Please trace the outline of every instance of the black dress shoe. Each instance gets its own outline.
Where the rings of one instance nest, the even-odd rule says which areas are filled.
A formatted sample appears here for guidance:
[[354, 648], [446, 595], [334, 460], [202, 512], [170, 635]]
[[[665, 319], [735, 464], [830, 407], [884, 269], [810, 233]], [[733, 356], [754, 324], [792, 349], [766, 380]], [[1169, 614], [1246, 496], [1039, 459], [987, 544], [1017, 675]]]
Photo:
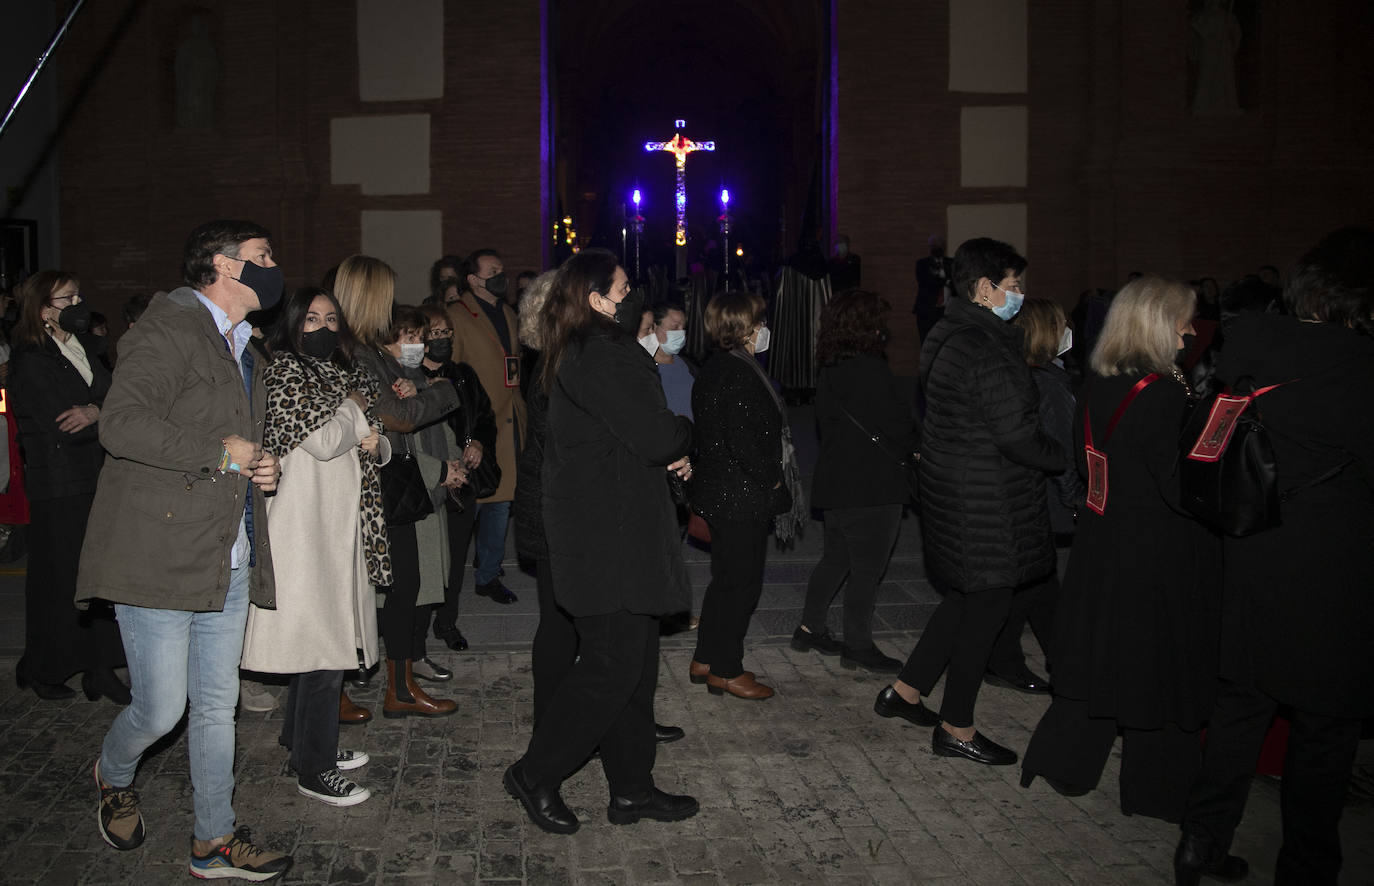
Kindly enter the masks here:
[[792, 649], [801, 652], [814, 650], [824, 655], [835, 655], [840, 654], [843, 645], [831, 635], [827, 629], [818, 633], [809, 631], [799, 626], [795, 630], [790, 643]]
[[64, 683], [46, 683], [33, 679], [29, 673], [25, 659], [21, 658], [16, 667], [15, 675], [18, 688], [23, 689], [32, 688], [39, 699], [48, 700], [62, 700], [69, 699], [75, 696], [75, 691]]
[[1001, 674], [988, 670], [985, 674], [984, 681], [990, 685], [1005, 687], [1030, 694], [1049, 694], [1051, 690], [1049, 679], [1034, 674], [1027, 668], [1023, 668], [1019, 672], [1011, 674]]
[[533, 823], [547, 831], [560, 834], [572, 834], [580, 828], [580, 822], [564, 803], [556, 788], [536, 788], [525, 785], [518, 762], [508, 767], [503, 778], [503, 783], [509, 794], [519, 800]]
[[82, 690], [89, 701], [96, 701], [102, 696], [109, 698], [114, 703], [127, 706], [132, 701], [130, 688], [121, 681], [115, 674], [111, 668], [83, 671], [82, 680]]
[[502, 584], [498, 576], [485, 584], [476, 585], [475, 591], [478, 595], [485, 596], [502, 605], [509, 605], [518, 601], [516, 594]]
[[440, 625], [436, 623], [434, 627], [434, 636], [445, 643], [450, 650], [457, 651], [467, 650], [469, 646], [468, 642], [456, 625]]
[[932, 749], [936, 755], [950, 757], [962, 757], [988, 765], [1010, 765], [1017, 762], [1018, 756], [1015, 752], [988, 739], [976, 731], [971, 741], [962, 741], [944, 729], [942, 725], [936, 725], [933, 731]]
[[876, 646], [871, 645], [866, 648], [856, 649], [844, 645], [841, 651], [841, 666], [847, 669], [863, 668], [872, 671], [884, 673], [900, 673], [903, 666], [902, 662], [881, 652]]
[[681, 727], [664, 725], [655, 723], [655, 739], [657, 743], [670, 743], [681, 739], [685, 737], [685, 732]]
[[1242, 858], [1228, 854], [1211, 839], [1205, 836], [1184, 832], [1174, 854], [1175, 883], [1179, 886], [1196, 886], [1204, 875], [1221, 881], [1232, 882], [1244, 879], [1249, 873], [1248, 863]]
[[678, 821], [694, 816], [700, 808], [697, 800], [691, 796], [669, 794], [656, 788], [651, 788], [644, 796], [636, 798], [612, 797], [608, 809], [607, 818], [613, 824], [631, 824], [645, 818], [666, 822]]
[[1020, 783], [1022, 788], [1029, 788], [1037, 776], [1048, 786], [1063, 797], [1081, 797], [1091, 792], [1092, 788], [1082, 788], [1036, 773], [1023, 770], [1022, 777]]
[[920, 701], [913, 704], [904, 700], [893, 687], [888, 686], [879, 693], [874, 704], [874, 710], [878, 715], [889, 718], [902, 718], [918, 726], [928, 727], [937, 725], [940, 721], [939, 715], [929, 709]]

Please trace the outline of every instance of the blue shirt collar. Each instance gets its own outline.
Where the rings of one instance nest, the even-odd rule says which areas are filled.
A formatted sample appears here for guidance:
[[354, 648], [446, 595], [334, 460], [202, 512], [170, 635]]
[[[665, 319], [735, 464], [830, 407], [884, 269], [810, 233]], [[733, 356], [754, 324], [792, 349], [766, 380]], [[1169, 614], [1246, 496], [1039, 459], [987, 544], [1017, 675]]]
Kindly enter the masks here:
[[198, 290], [194, 293], [197, 298], [211, 313], [216, 328], [227, 340], [232, 332], [233, 354], [236, 361], [240, 360], [251, 336], [251, 326], [245, 319], [232, 327], [227, 313]]

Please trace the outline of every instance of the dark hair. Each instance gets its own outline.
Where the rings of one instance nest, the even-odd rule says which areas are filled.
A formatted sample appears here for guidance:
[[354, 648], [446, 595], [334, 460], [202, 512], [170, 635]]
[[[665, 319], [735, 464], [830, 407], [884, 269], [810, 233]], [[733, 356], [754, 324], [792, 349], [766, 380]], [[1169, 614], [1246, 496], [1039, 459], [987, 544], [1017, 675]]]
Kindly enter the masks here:
[[685, 320], [686, 314], [684, 306], [679, 302], [665, 300], [657, 303], [649, 308], [652, 312], [655, 325], [661, 324], [669, 311], [677, 311], [683, 314]]
[[11, 334], [15, 343], [25, 343], [35, 345], [42, 343], [46, 334], [41, 312], [47, 306], [54, 292], [69, 283], [80, 283], [75, 274], [64, 270], [50, 269], [40, 271], [28, 277], [15, 291], [15, 300], [20, 311], [19, 319]]
[[391, 313], [391, 324], [385, 333], [378, 338], [378, 346], [384, 346], [396, 343], [402, 331], [408, 330], [423, 331], [427, 329], [429, 323], [428, 319], [420, 308], [407, 305], [394, 304]]
[[1049, 298], [1032, 296], [1025, 299], [1022, 307], [1012, 322], [1024, 332], [1026, 363], [1031, 366], [1044, 366], [1057, 356], [1058, 348], [1067, 319], [1061, 305]]
[[523, 270], [516, 277], [517, 284], [522, 281], [531, 281], [537, 278], [538, 274], [536, 272], [529, 270]]
[[93, 329], [99, 326], [108, 325], [107, 317], [103, 313], [96, 311], [92, 311], [90, 314], [90, 328]]
[[704, 314], [704, 326], [709, 337], [722, 349], [740, 348], [750, 337], [755, 326], [763, 321], [767, 306], [761, 296], [745, 291], [726, 291], [713, 296], [707, 304]]
[[615, 272], [619, 264], [614, 254], [605, 249], [589, 248], [570, 256], [559, 268], [540, 319], [544, 364], [540, 380], [546, 392], [551, 392], [562, 357], [569, 343], [584, 336], [588, 330], [611, 322], [591, 308], [589, 297], [593, 291], [606, 297], [613, 284]]
[[432, 264], [430, 274], [430, 287], [431, 295], [441, 295], [440, 272], [446, 268], [454, 270], [458, 275], [460, 280], [464, 275], [464, 262], [462, 258], [456, 255], [446, 254]]
[[213, 257], [218, 253], [237, 259], [239, 246], [244, 242], [257, 238], [271, 239], [271, 234], [267, 229], [251, 221], [237, 220], [216, 220], [201, 225], [192, 231], [186, 241], [183, 254], [183, 278], [187, 285], [197, 289], [213, 284], [219, 278], [213, 266]]
[[1263, 313], [1277, 310], [1282, 291], [1256, 277], [1248, 277], [1231, 284], [1220, 294], [1219, 309], [1223, 317], [1230, 317], [1243, 312]]
[[425, 326], [426, 330], [433, 325], [434, 321], [441, 321], [451, 328], [452, 322], [446, 309], [441, 305], [437, 305], [427, 302], [418, 308], [419, 312], [424, 315], [426, 321]]
[[956, 251], [952, 260], [952, 278], [955, 292], [971, 301], [975, 297], [977, 281], [986, 277], [995, 285], [1010, 273], [1018, 276], [1027, 266], [1027, 260], [1009, 244], [989, 238], [974, 238], [963, 242]]
[[822, 309], [815, 349], [816, 361], [824, 365], [832, 365], [844, 359], [861, 355], [884, 356], [888, 336], [887, 318], [891, 310], [890, 302], [875, 293], [861, 289], [851, 289], [835, 297]]
[[139, 293], [129, 298], [122, 310], [122, 316], [126, 324], [132, 326], [142, 315], [148, 307], [152, 297], [144, 293]]
[[496, 249], [485, 248], [476, 250], [469, 254], [462, 266], [460, 273], [460, 292], [467, 292], [472, 290], [466, 279], [469, 275], [478, 276], [479, 267], [478, 260], [483, 257], [493, 257], [500, 259], [500, 254]]
[[[347, 322], [345, 314], [332, 293], [320, 287], [306, 286], [297, 289], [283, 305], [268, 342], [269, 350], [274, 354], [288, 352], [299, 358], [303, 356], [302, 347], [303, 326], [313, 300], [322, 296], [329, 300], [337, 316], [338, 340], [336, 349], [331, 356], [331, 362], [345, 369], [352, 369], [357, 340]], [[310, 361], [302, 360], [303, 364], [310, 366]]]
[[1364, 334], [1374, 334], [1374, 265], [1374, 232], [1366, 228], [1346, 227], [1329, 233], [1301, 258], [1284, 292], [1284, 300], [1290, 313], [1301, 319], [1324, 321], [1344, 325]]

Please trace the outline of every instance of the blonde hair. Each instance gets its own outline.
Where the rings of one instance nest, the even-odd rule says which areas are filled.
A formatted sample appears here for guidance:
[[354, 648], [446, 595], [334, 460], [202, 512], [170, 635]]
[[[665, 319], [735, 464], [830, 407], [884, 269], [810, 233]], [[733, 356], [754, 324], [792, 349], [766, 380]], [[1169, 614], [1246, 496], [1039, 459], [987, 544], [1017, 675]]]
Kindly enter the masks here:
[[536, 350], [542, 350], [543, 335], [540, 317], [557, 275], [556, 269], [538, 275], [527, 287], [519, 302], [518, 317], [518, 338], [521, 344]]
[[354, 334], [366, 345], [376, 346], [390, 328], [395, 286], [395, 274], [391, 267], [379, 259], [364, 255], [351, 255], [339, 265], [334, 284], [333, 294]]
[[1025, 337], [1026, 362], [1032, 366], [1046, 365], [1056, 356], [1066, 323], [1066, 314], [1057, 301], [1043, 297], [1027, 297], [1014, 321], [1017, 326], [1023, 329]]
[[1177, 344], [1176, 338], [1179, 325], [1188, 323], [1196, 312], [1196, 294], [1185, 284], [1153, 275], [1146, 275], [1126, 284], [1114, 297], [1103, 327], [1089, 361], [1090, 370], [1102, 376], [1157, 372], [1168, 374], [1174, 366]]

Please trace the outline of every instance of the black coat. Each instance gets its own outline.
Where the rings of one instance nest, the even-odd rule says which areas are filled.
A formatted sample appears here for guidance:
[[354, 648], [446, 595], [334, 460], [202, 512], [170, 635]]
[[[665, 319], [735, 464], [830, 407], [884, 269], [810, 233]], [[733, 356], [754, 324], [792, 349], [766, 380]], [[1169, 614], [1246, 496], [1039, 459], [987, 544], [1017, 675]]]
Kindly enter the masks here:
[[14, 349], [10, 365], [9, 385], [10, 407], [17, 423], [19, 444], [23, 453], [26, 494], [31, 501], [94, 493], [105, 455], [98, 438], [98, 421], [73, 434], [59, 430], [56, 416], [74, 406], [92, 404], [101, 407], [111, 384], [111, 374], [96, 357], [95, 349], [85, 335], [75, 339], [85, 349], [93, 380], [89, 386], [52, 339], [46, 335], [40, 345], [22, 344]]
[[[815, 403], [815, 414], [821, 441], [820, 455], [815, 470], [810, 504], [817, 508], [851, 508], [905, 503], [908, 499], [907, 470], [896, 461], [915, 449], [916, 433], [909, 402], [883, 357], [864, 355], [846, 359], [820, 370]], [[869, 432], [881, 436], [880, 444], [866, 436], [844, 410]]]
[[1288, 490], [1318, 477], [1350, 458], [1355, 460], [1333, 479], [1297, 492], [1281, 506], [1282, 526], [1249, 537], [1225, 540], [1226, 600], [1223, 633], [1223, 673], [1239, 681], [1251, 681], [1265, 692], [1300, 709], [1340, 717], [1374, 717], [1374, 485], [1374, 340], [1332, 323], [1304, 323], [1274, 314], [1239, 317], [1226, 331], [1226, 346], [1217, 374], [1229, 384], [1249, 375], [1259, 386], [1295, 380], [1255, 401], [1273, 444], [1281, 489]]
[[1153, 382], [1133, 400], [1104, 447], [1108, 421], [1140, 375], [1091, 378], [1075, 421], [1076, 455], [1080, 472], [1086, 477], [1086, 458], [1083, 452], [1083, 408], [1090, 410], [1095, 447], [1108, 456], [1108, 492], [1104, 515], [1082, 508], [1056, 612], [1054, 676], [1056, 694], [1088, 702], [1091, 716], [1116, 719], [1122, 726], [1153, 730], [1170, 721], [1190, 731], [1202, 726], [1210, 713], [1215, 687], [1220, 607], [1219, 540], [1180, 509], [1177, 467], [1179, 433], [1188, 407], [1186, 388], [1168, 376]]
[[1076, 400], [1072, 390], [1070, 376], [1060, 365], [1050, 364], [1032, 367], [1032, 373], [1040, 398], [1039, 421], [1042, 432], [1059, 444], [1065, 453], [1063, 470], [1051, 474], [1047, 490], [1047, 502], [1051, 527], [1056, 535], [1071, 535], [1075, 529], [1075, 516], [1085, 497], [1085, 489], [1076, 467], [1074, 455], [1076, 448], [1074, 444]]
[[694, 383], [692, 401], [696, 432], [696, 450], [690, 499], [693, 510], [707, 520], [768, 521], [791, 507], [791, 497], [783, 482], [782, 459], [783, 415], [766, 383], [750, 365], [729, 351], [718, 350], [707, 359]]
[[519, 456], [517, 477], [512, 507], [517, 555], [521, 558], [534, 560], [547, 559], [549, 555], [542, 514], [542, 470], [547, 430], [548, 400], [540, 378], [543, 362], [531, 368], [531, 383], [525, 396], [526, 412], [526, 437]]
[[571, 342], [564, 352], [549, 399], [542, 481], [544, 523], [557, 602], [574, 617], [601, 615], [622, 611], [653, 616], [680, 612], [690, 607], [691, 601], [674, 506], [670, 496], [665, 467], [687, 453], [692, 443], [692, 422], [669, 412], [654, 363], [632, 336], [599, 319], [583, 340]]
[[1022, 352], [1022, 330], [964, 298], [955, 298], [922, 347], [921, 368], [927, 402], [919, 466], [921, 524], [926, 571], [931, 580], [944, 588], [966, 592], [1025, 585], [1048, 575], [1057, 566], [1046, 505], [1046, 472], [1062, 470], [1066, 460], [1062, 448], [1039, 429], [1038, 394]]

